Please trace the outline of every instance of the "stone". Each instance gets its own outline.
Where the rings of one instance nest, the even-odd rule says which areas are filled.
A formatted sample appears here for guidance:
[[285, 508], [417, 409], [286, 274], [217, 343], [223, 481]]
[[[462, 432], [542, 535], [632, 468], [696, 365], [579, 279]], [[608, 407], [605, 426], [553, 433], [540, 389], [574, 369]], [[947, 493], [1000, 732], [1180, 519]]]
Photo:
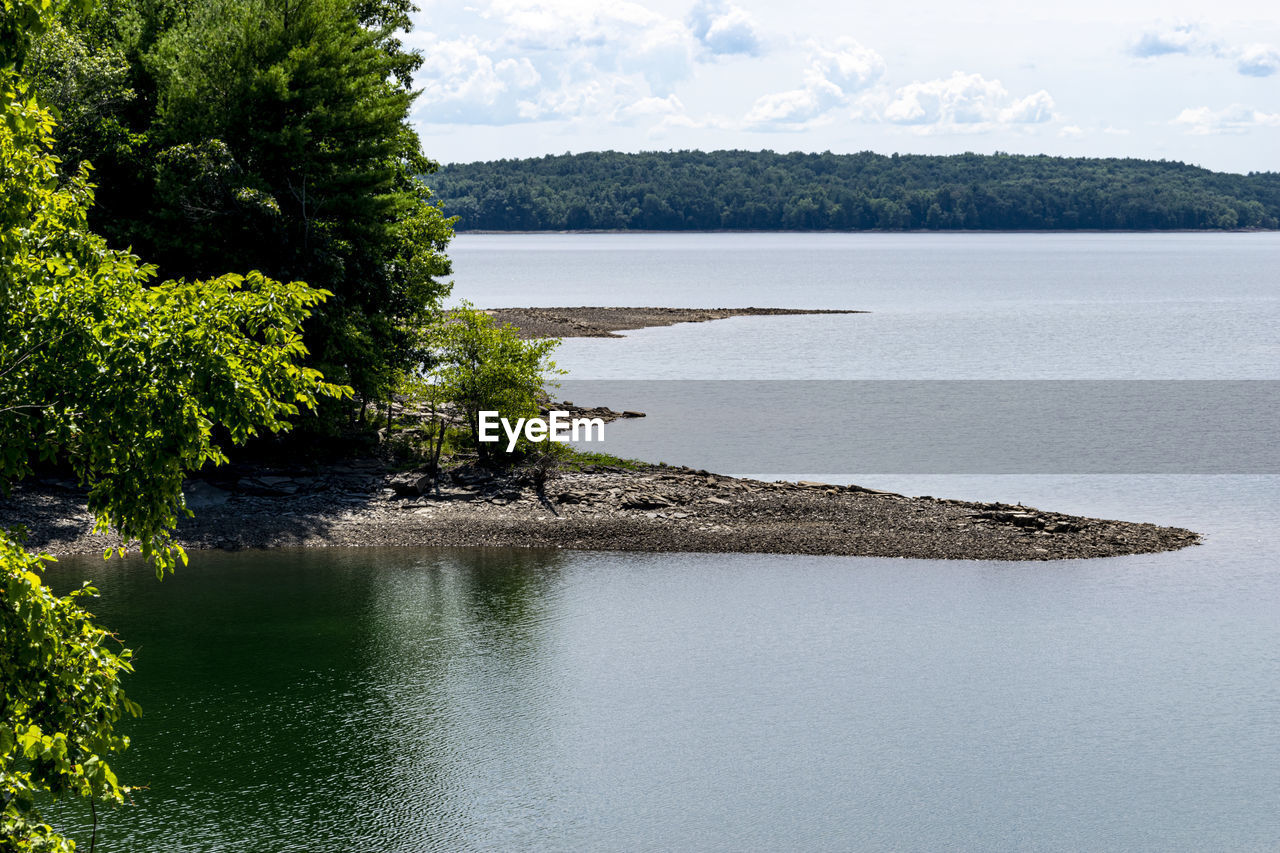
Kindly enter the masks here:
[[488, 482], [494, 478], [494, 473], [488, 469], [467, 465], [449, 472], [454, 483], [461, 485], [470, 485]]
[[416, 497], [429, 493], [434, 488], [435, 482], [434, 477], [416, 472], [406, 472], [392, 476], [387, 484], [394, 494], [404, 497]]
[[248, 477], [240, 480], [236, 485], [237, 490], [246, 494], [261, 497], [278, 497], [295, 495], [299, 490], [300, 486], [289, 478], [267, 477]]
[[195, 509], [220, 506], [226, 503], [231, 498], [231, 493], [201, 480], [195, 480], [184, 485], [184, 499], [188, 508]]
[[635, 509], [652, 509], [672, 506], [673, 502], [665, 497], [655, 493], [625, 493], [621, 499], [621, 504], [624, 508]]

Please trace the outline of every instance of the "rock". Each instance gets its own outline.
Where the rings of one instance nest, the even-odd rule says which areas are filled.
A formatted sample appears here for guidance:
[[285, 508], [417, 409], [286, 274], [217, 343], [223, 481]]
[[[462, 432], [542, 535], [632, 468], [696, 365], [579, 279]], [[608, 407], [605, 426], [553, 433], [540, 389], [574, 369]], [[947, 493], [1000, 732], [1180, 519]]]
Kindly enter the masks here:
[[262, 497], [279, 497], [295, 495], [301, 487], [290, 478], [282, 477], [247, 477], [238, 481], [236, 486], [237, 490], [245, 494]]
[[721, 505], [729, 505], [732, 503], [728, 500], [716, 497], [709, 497], [705, 499], [706, 502]]
[[630, 509], [650, 509], [673, 506], [673, 502], [664, 496], [653, 493], [627, 493], [622, 496], [620, 503], [622, 507]]
[[473, 465], [465, 465], [450, 472], [450, 476], [454, 483], [461, 485], [471, 485], [490, 482], [494, 477], [494, 473], [490, 470]]
[[976, 518], [982, 518], [1022, 527], [1029, 527], [1044, 526], [1044, 521], [1036, 513], [1021, 511], [995, 510], [986, 510], [976, 514]]
[[188, 508], [196, 509], [220, 506], [226, 503], [231, 498], [231, 493], [225, 490], [216, 487], [202, 480], [196, 480], [184, 485], [184, 499]]
[[395, 475], [388, 481], [388, 485], [398, 497], [415, 497], [425, 495], [434, 489], [435, 479], [432, 475], [424, 475], [419, 472], [406, 472]]

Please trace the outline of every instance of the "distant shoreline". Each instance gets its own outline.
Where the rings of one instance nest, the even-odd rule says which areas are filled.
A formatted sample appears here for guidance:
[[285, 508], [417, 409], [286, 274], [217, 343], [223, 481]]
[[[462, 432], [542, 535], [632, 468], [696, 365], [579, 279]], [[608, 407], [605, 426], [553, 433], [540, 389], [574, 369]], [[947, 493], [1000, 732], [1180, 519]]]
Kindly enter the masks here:
[[542, 234], [565, 235], [602, 235], [625, 234], [669, 235], [687, 234], [694, 235], [719, 234], [874, 234], [878, 235], [897, 234], [918, 235], [922, 234], [953, 235], [995, 234], [1007, 235], [1028, 234], [1115, 234], [1120, 235], [1143, 234], [1231, 234], [1280, 233], [1280, 228], [1275, 229], [1252, 227], [1231, 229], [1202, 228], [1198, 229], [947, 229], [943, 230], [925, 229], [820, 229], [798, 230], [766, 229], [689, 229], [667, 230], [631, 229], [564, 229], [512, 230], [458, 229], [455, 235], [529, 235]]
[[682, 230], [891, 231], [1148, 231], [1280, 229], [1280, 172], [1225, 173], [1165, 160], [969, 153], [958, 155], [884, 155], [868, 151], [847, 154], [758, 151], [681, 151], [627, 153], [604, 151], [448, 165], [424, 179], [461, 228], [480, 230]]
[[583, 306], [579, 307], [525, 308], [502, 308], [486, 309], [498, 322], [515, 326], [524, 338], [623, 337], [615, 332], [688, 323], [697, 323], [742, 316], [777, 316], [855, 314], [869, 313], [859, 310], [764, 308], [755, 307], [698, 309], [655, 307], [609, 307]]

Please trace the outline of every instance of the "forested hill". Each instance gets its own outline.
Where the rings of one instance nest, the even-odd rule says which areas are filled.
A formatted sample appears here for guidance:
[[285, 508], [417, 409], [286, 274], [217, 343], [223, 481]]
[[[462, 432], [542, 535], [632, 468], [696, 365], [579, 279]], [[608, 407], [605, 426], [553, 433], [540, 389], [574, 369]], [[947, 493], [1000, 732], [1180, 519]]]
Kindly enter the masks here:
[[1168, 161], [967, 154], [954, 156], [882, 155], [867, 152], [848, 155], [729, 151], [632, 153], [602, 152], [450, 165], [428, 179], [461, 230], [568, 230], [591, 229], [694, 230], [1027, 229], [1219, 229], [1280, 227], [1280, 173], [1229, 174]]

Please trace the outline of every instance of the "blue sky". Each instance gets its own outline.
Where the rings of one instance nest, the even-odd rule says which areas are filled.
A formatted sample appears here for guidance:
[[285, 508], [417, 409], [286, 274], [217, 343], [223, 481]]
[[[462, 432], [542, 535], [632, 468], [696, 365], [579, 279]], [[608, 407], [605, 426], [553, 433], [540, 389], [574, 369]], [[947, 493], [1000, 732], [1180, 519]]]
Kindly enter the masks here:
[[607, 149], [630, 151], [699, 148], [946, 153], [994, 151], [1177, 159], [1227, 171], [1280, 170], [1280, 8], [1271, 3], [1224, 0], [1214, 3], [1085, 0], [1070, 4], [920, 0], [878, 3], [733, 0], [426, 0], [406, 41], [425, 53], [414, 117], [428, 155], [445, 162]]

